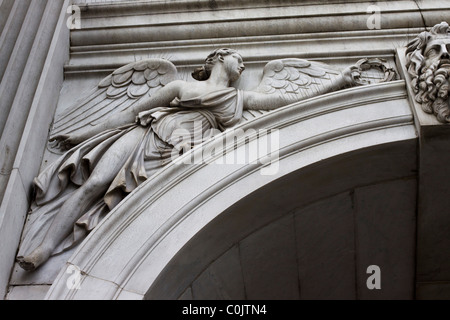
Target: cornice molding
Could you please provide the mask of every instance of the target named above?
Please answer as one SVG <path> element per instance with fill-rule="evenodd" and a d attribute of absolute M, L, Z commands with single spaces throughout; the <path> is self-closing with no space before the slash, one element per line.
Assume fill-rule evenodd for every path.
<path fill-rule="evenodd" d="M 219 47 L 232 47 L 240 51 L 249 63 L 260 63 L 284 56 L 332 61 L 341 57 L 353 57 L 357 58 L 394 56 L 396 48 L 405 46 L 410 39 L 428 27 L 440 22 L 450 14 L 450 0 L 436 2 L 431 0 L 420 1 L 398 0 L 377 2 L 380 12 L 381 29 L 368 29 L 367 22 L 371 15 L 369 8 L 375 3 L 368 1 L 302 1 L 298 0 L 284 1 L 222 1 L 191 0 L 187 1 L 74 1 L 81 9 L 81 29 L 71 31 L 71 58 L 65 69 L 66 74 L 75 76 L 87 73 L 99 73 L 104 74 L 132 61 L 155 57 L 166 57 L 178 66 L 196 66 L 203 63 L 205 53 Z"/>
<path fill-rule="evenodd" d="M 73 4 L 78 5 L 83 12 L 87 13 L 91 16 L 111 16 L 131 14 L 141 14 L 144 12 L 151 12 L 156 14 L 184 12 L 188 11 L 195 12 L 225 10 L 236 10 L 266 8 L 275 8 L 293 6 L 301 6 L 305 7 L 312 6 L 350 6 L 354 8 L 359 5 L 369 4 L 373 4 L 373 1 L 344 0 L 274 0 L 267 1 L 255 0 L 216 0 L 212 1 L 208 0 L 178 0 L 174 1 L 154 0 L 138 0 L 134 1 L 118 0 L 73 0 Z M 378 5 L 384 9 L 389 7 L 392 11 L 399 2 L 404 9 L 415 9 L 419 6 L 423 9 L 435 8 L 437 4 L 432 4 L 433 0 L 427 0 L 423 1 L 419 4 L 412 0 L 392 0 L 390 1 L 381 1 Z M 441 0 L 440 6 L 442 7 L 447 0 Z"/>

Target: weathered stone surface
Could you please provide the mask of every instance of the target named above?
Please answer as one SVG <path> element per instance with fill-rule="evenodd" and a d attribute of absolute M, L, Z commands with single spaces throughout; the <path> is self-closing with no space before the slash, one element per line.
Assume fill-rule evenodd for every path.
<path fill-rule="evenodd" d="M 416 179 L 392 181 L 365 187 L 357 188 L 354 195 L 355 203 L 357 278 L 357 299 L 414 299 L 415 265 L 415 249 L 416 211 L 416 193 L 417 183 Z M 381 290 L 367 288 L 367 280 L 372 273 L 367 274 L 368 266 L 377 265 L 381 271 Z"/>
<path fill-rule="evenodd" d="M 188 287 L 182 295 L 181 293 L 181 296 L 177 299 L 180 300 L 193 300 L 192 289 L 191 287 Z"/>
<path fill-rule="evenodd" d="M 12 286 L 9 288 L 9 292 L 5 300 L 43 300 L 51 285 L 28 285 L 26 286 Z"/>
<path fill-rule="evenodd" d="M 428 282 L 430 283 L 422 282 L 418 282 L 416 289 L 416 298 L 420 300 L 450 300 L 450 282 Z"/>
<path fill-rule="evenodd" d="M 24 189 L 24 183 L 21 178 L 18 170 L 13 170 L 11 174 L 10 181 L 12 184 L 10 189 L 6 192 L 5 196 L 9 201 L 1 206 L 0 215 L 0 271 L 0 297 L 2 300 L 6 293 L 10 277 L 10 271 L 14 264 L 16 250 L 13 250 L 15 246 L 19 244 L 20 238 L 20 231 L 23 226 L 23 222 L 25 219 L 27 210 L 28 210 L 29 195 L 28 191 Z"/>
<path fill-rule="evenodd" d="M 240 243 L 240 252 L 247 299 L 252 300 L 272 300 L 295 299 L 299 297 L 298 271 L 296 267 L 297 256 L 296 253 L 295 233 L 293 216 L 291 215 L 273 223 L 249 236 Z"/>
<path fill-rule="evenodd" d="M 348 192 L 340 195 L 325 199 L 307 207 L 295 211 L 296 236 L 300 285 L 300 298 L 310 300 L 322 299 L 326 300 L 333 299 L 356 299 L 356 289 L 355 276 L 356 272 L 355 257 L 355 230 L 352 198 Z"/>
<path fill-rule="evenodd" d="M 26 0 L 21 3 L 14 1 L 14 5 L 10 10 L 6 10 L 7 4 L 2 2 L 2 18 L 3 30 L 0 36 L 0 74 L 1 76 L 0 81 L 2 81 L 9 64 L 9 61 L 19 35 L 21 31 L 24 20 L 31 2 L 30 0 Z M 2 132 L 7 115 L 5 111 L 0 118 L 1 121 L 0 132 Z"/>
<path fill-rule="evenodd" d="M 116 300 L 143 300 L 143 296 L 142 295 L 131 292 L 124 290 L 123 289 L 117 297 Z"/>
<path fill-rule="evenodd" d="M 19 93 L 12 89 L 8 94 L 17 97 L 12 106 L 11 112 L 16 118 L 12 117 L 8 123 L 9 132 L 3 132 L 1 139 L 2 148 L 6 146 L 9 158 L 2 159 L 2 164 L 6 164 L 1 173 L 1 188 L 5 193 L 0 209 L 0 223 L 1 237 L 7 236 L 8 240 L 2 241 L 5 245 L 0 247 L 0 259 L 4 264 L 1 269 L 0 296 L 4 296 L 14 261 L 8 257 L 17 252 L 17 247 L 24 224 L 25 216 L 28 211 L 32 193 L 31 184 L 33 177 L 37 175 L 41 157 L 45 148 L 49 124 L 51 123 L 63 80 L 63 65 L 68 56 L 68 30 L 65 25 L 65 10 L 60 11 L 68 1 L 62 2 L 35 1 L 28 7 L 28 0 L 20 3 L 15 2 L 15 6 L 11 9 L 9 17 L 2 33 L 0 50 L 10 50 L 15 56 L 9 60 L 0 86 L 4 89 L 11 85 L 10 80 L 16 84 L 16 79 L 22 79 L 22 85 L 18 87 Z M 17 39 L 13 39 L 13 46 L 9 48 L 5 41 L 20 30 L 20 34 Z M 46 17 L 46 21 L 32 31 L 28 30 L 37 22 L 41 22 L 42 14 Z M 8 54 L 1 53 L 1 59 L 8 59 Z M 0 117 L 8 117 L 6 108 Z M 25 20 L 20 17 L 24 13 L 28 14 Z M 25 79 L 30 86 L 26 87 L 23 83 Z M 21 128 L 22 132 L 17 132 L 16 128 Z M 12 78 L 6 75 L 13 72 Z M 14 144 L 8 149 L 9 142 Z M 37 37 L 31 37 L 35 32 Z M 29 49 L 33 54 L 29 56 Z M 18 71 L 25 71 L 23 75 Z M 22 23 L 27 25 L 19 27 Z"/>
<path fill-rule="evenodd" d="M 42 285 L 44 284 L 51 285 L 56 278 L 60 271 L 66 264 L 67 261 L 74 252 L 75 250 L 73 249 L 51 258 L 50 257 L 49 263 L 45 265 L 40 269 L 35 272 L 31 273 L 25 271 L 16 263 L 13 270 L 10 281 L 10 285 L 20 286 L 29 285 Z"/>
<path fill-rule="evenodd" d="M 363 67 L 360 63 L 349 67 L 342 71 L 336 71 L 331 67 L 301 59 L 277 59 L 266 64 L 259 86 L 251 90 L 237 90 L 230 85 L 238 80 L 245 69 L 242 57 L 236 50 L 223 48 L 214 50 L 206 59 L 205 65 L 192 73 L 195 82 L 177 80 L 177 68 L 166 59 L 148 59 L 126 65 L 116 70 L 97 85 L 88 96 L 82 98 L 55 120 L 50 136 L 53 147 L 67 151 L 34 180 L 37 191 L 31 214 L 38 217 L 31 222 L 22 242 L 17 258 L 19 265 L 27 271 L 34 271 L 51 257 L 82 241 L 89 231 L 96 227 L 102 218 L 128 195 L 156 172 L 169 163 L 178 161 L 174 156 L 182 154 L 226 130 L 232 132 L 233 127 L 242 121 L 243 110 L 274 110 L 295 102 L 358 85 L 363 85 Z M 368 70 L 373 66 L 368 60 L 364 60 Z M 206 161 L 194 159 L 193 164 L 200 164 Z M 379 82 L 394 80 L 380 78 Z"/>
<path fill-rule="evenodd" d="M 301 297 L 345 297 L 356 281 L 357 298 L 379 298 L 375 291 L 365 292 L 365 266 L 373 256 L 389 267 L 381 266 L 382 280 L 403 284 L 397 288 L 389 288 L 388 298 L 409 297 L 411 270 L 403 262 L 410 260 L 410 250 L 400 251 L 409 244 L 410 221 L 402 223 L 410 209 L 413 185 L 418 182 L 417 299 L 447 298 L 449 275 L 447 195 L 449 187 L 443 178 L 447 171 L 448 127 L 440 125 L 434 116 L 424 113 L 419 105 L 407 101 L 403 83 L 399 82 L 396 89 L 388 85 L 379 90 L 377 100 L 366 90 L 364 99 L 356 90 L 353 94 L 329 96 L 336 103 L 330 109 L 328 99 L 319 99 L 288 115 L 284 109 L 276 117 L 255 111 L 249 118 L 261 117 L 260 127 L 283 125 L 290 128 L 282 133 L 286 143 L 279 147 L 285 151 L 278 176 L 267 179 L 253 175 L 248 168 L 200 168 L 198 174 L 181 170 L 179 175 L 166 175 L 155 187 L 161 193 L 156 197 L 154 187 L 144 186 L 114 213 L 126 217 L 140 211 L 135 220 L 112 217 L 72 258 L 87 274 L 82 290 L 75 292 L 63 291 L 66 278 L 60 275 L 49 295 L 53 298 L 83 298 L 142 299 L 151 284 L 156 284 L 152 292 L 159 297 L 195 299 L 192 288 L 203 294 L 216 290 L 205 285 L 213 279 L 240 273 L 238 268 L 222 271 L 228 263 L 236 264 L 235 253 L 223 254 L 242 240 L 255 237 L 254 232 L 294 211 L 317 217 L 317 223 L 325 228 L 332 222 L 308 212 L 309 204 L 345 221 L 321 243 L 306 235 L 310 221 L 300 223 L 296 215 L 296 235 L 297 255 L 315 261 L 337 261 L 340 266 L 336 271 L 346 284 L 322 291 L 311 283 L 326 284 L 336 278 L 320 279 L 304 266 L 298 267 Z M 365 57 L 384 57 L 390 66 L 404 67 L 403 56 L 394 57 L 393 50 L 429 27 L 446 19 L 450 11 L 450 1 L 393 1 L 377 3 L 381 13 L 381 29 L 368 29 L 368 3 L 354 0 L 330 4 L 320 1 L 213 1 L 120 1 L 73 0 L 81 8 L 83 29 L 72 31 L 71 58 L 65 66 L 65 80 L 58 107 L 60 113 L 92 86 L 117 67 L 136 60 L 165 57 L 175 63 L 182 78 L 189 81 L 191 70 L 203 62 L 205 49 L 229 46 L 238 49 L 248 63 L 243 77 L 233 85 L 244 90 L 256 88 L 266 61 L 291 57 L 322 61 L 341 69 Z M 1 281 L 7 281 L 13 260 L 10 256 L 17 246 L 4 247 L 20 236 L 20 226 L 28 207 L 31 181 L 40 164 L 43 170 L 59 156 L 46 150 L 43 161 L 25 155 L 42 153 L 63 73 L 63 59 L 51 49 L 29 115 L 18 150 L 7 189 L 8 201 L 3 203 L 0 212 L 0 228 L 7 241 L 0 241 L 2 268 Z M 324 258 L 320 253 L 332 248 L 346 248 L 351 237 L 347 211 L 349 193 L 356 203 L 356 245 L 366 248 L 360 256 L 356 250 L 356 280 L 349 278 L 350 249 L 337 258 L 334 251 Z M 11 281 L 22 284 L 11 289 L 11 296 L 24 297 L 22 285 L 51 282 L 61 258 L 47 273 L 25 278 L 16 271 Z M 27 2 L 12 5 L 12 1 L 0 0 L 0 32 L 22 23 L 20 19 L 1 20 L 6 12 L 26 13 Z M 19 28 L 0 34 L 0 69 L 7 66 Z M 326 166 L 311 176 L 307 168 L 346 155 L 347 159 L 332 170 Z M 216 296 L 231 292 L 241 292 L 241 283 L 227 282 L 228 287 Z M 296 170 L 304 177 L 297 182 L 297 188 L 283 188 L 293 182 Z M 400 204 L 386 196 L 392 188 L 404 202 Z M 400 215 L 388 216 L 382 210 L 384 205 L 393 207 Z M 400 230 L 401 239 L 391 249 L 394 228 Z M 165 291 L 158 288 L 158 275 L 166 275 Z M 258 203 L 241 201 L 254 193 L 259 194 Z M 268 185 L 285 191 L 273 195 L 263 187 Z M 226 220 L 219 212 L 229 213 L 240 218 Z M 380 221 L 390 225 L 380 231 L 375 227 Z M 362 207 L 369 218 L 360 220 L 361 214 L 357 207 Z M 216 177 L 223 185 L 219 189 L 209 176 Z M 172 180 L 172 191 L 165 190 L 163 185 Z M 179 270 L 168 262 L 183 261 Z M 381 235 L 381 246 L 377 246 L 371 241 Z M 303 251 L 302 242 L 317 250 Z M 68 37 L 61 43 L 67 52 L 69 48 Z M 149 206 L 145 197 L 152 197 L 156 204 Z M 59 23 L 65 26 L 67 16 L 63 13 Z M 250 214 L 253 209 L 259 211 L 258 220 Z M 6 215 L 11 209 L 21 211 L 16 215 Z M 238 203 L 240 212 L 228 209 Z M 390 201 L 375 201 L 372 197 L 385 198 Z M 3 172 L 2 179 L 9 179 L 9 172 Z M 419 134 L 420 144 L 418 150 L 415 143 Z M 371 157 L 362 151 L 369 147 Z M 383 148 L 384 143 L 398 148 Z M 298 196 L 297 206 L 290 201 Z M 32 287 L 31 293 L 44 289 Z M 115 220 L 123 229 L 114 228 Z M 59 68 L 52 68 L 52 58 Z M 407 85 L 409 99 L 413 96 Z M 370 249 L 377 253 L 369 257 Z M 359 228 L 368 232 L 360 234 Z M 319 265 L 318 270 L 328 269 Z"/>
<path fill-rule="evenodd" d="M 11 11 L 13 7 L 15 1 L 13 0 L 4 0 L 0 1 L 0 36 L 6 24 Z M 23 5 L 26 6 L 26 2 L 23 2 Z M 1 75 L 3 73 L 1 72 L 0 72 Z M 4 42 L 2 41 L 0 40 L 0 42 Z M 1 77 L 0 80 L 1 82 Z"/>
<path fill-rule="evenodd" d="M 420 167 L 418 219 L 418 224 L 417 235 L 418 239 L 417 248 L 417 282 L 446 281 L 450 281 L 450 243 L 448 235 L 450 231 L 450 217 L 449 212 L 450 200 L 447 194 L 450 187 L 450 183 L 448 179 L 444 178 L 448 166 L 446 165 L 450 159 L 449 143 L 450 129 L 449 125 L 440 125 L 436 126 L 422 126 L 422 132 L 420 140 L 420 159 L 421 167 Z"/>
<path fill-rule="evenodd" d="M 450 280 L 450 259 L 449 250 L 450 244 L 448 236 L 450 222 L 448 212 L 450 204 L 447 194 L 450 187 L 447 179 L 442 178 L 448 169 L 446 164 L 450 159 L 448 150 L 450 130 L 448 125 L 442 125 L 449 110 L 447 101 L 435 112 L 432 105 L 448 93 L 443 92 L 430 99 L 430 105 L 417 97 L 418 87 L 414 86 L 413 80 L 417 75 L 411 67 L 423 65 L 429 67 L 432 62 L 443 61 L 435 73 L 430 75 L 435 78 L 440 69 L 448 68 L 447 58 L 448 50 L 441 45 L 449 42 L 448 27 L 441 21 L 445 21 L 445 16 L 437 21 L 430 18 L 429 14 L 424 14 L 424 18 L 433 22 L 430 27 L 437 23 L 441 23 L 427 33 L 423 32 L 420 36 L 429 35 L 437 41 L 424 41 L 421 48 L 412 41 L 407 55 L 406 49 L 399 49 L 397 53 L 400 64 L 399 70 L 410 85 L 407 87 L 413 111 L 415 115 L 415 125 L 419 135 L 419 147 L 418 154 L 420 166 L 419 171 L 417 221 L 417 272 L 416 276 L 417 284 L 417 299 L 437 298 L 437 293 L 447 296 L 445 283 Z M 442 84 L 445 89 L 447 78 L 441 76 L 440 80 L 435 85 Z M 431 91 L 436 88 L 433 81 L 425 85 Z M 435 50 L 435 55 L 425 52 L 426 48 Z M 428 2 L 420 5 L 427 8 L 432 4 Z M 410 71 L 405 67 L 410 63 Z M 436 44 L 436 48 L 427 45 Z M 417 54 L 417 59 L 412 63 L 413 59 Z M 418 54 L 424 54 L 423 58 Z"/>
<path fill-rule="evenodd" d="M 362 163 L 353 163 L 359 157 L 351 156 L 340 165 L 344 165 L 339 170 L 335 168 L 323 176 L 323 180 L 316 180 L 315 174 L 305 180 L 298 180 L 302 183 L 295 188 L 284 188 L 285 191 L 281 197 L 265 193 L 265 198 L 274 200 L 279 202 L 272 204 L 273 210 L 265 211 L 262 206 L 257 220 L 252 219 L 248 220 L 250 216 L 243 214 L 248 211 L 244 208 L 239 209 L 241 221 L 237 221 L 225 228 L 224 221 L 219 223 L 220 227 L 207 236 L 208 240 L 201 243 L 208 243 L 218 250 L 218 246 L 228 246 L 232 238 L 249 232 L 246 230 L 240 230 L 257 221 L 256 225 L 269 222 L 274 219 L 274 214 L 282 214 L 279 210 L 285 203 L 286 197 L 298 198 L 298 190 L 302 190 L 302 194 L 307 198 L 314 195 L 318 196 L 346 186 L 350 186 L 355 182 L 352 178 L 355 173 L 355 168 L 366 170 L 362 173 L 355 175 L 361 179 L 359 183 L 363 183 L 368 179 L 380 180 L 387 179 L 388 176 L 397 177 L 414 174 L 415 162 L 414 154 L 416 149 L 414 140 L 406 147 L 394 146 L 387 151 L 374 150 L 373 154 L 373 158 L 364 160 Z M 184 282 L 183 274 L 182 270 L 189 270 L 195 275 L 197 268 L 203 269 L 202 263 L 202 259 L 216 255 L 212 260 L 216 259 L 218 253 L 207 249 L 204 250 L 197 246 L 190 249 L 177 264 L 182 269 L 175 271 L 176 270 L 168 271 L 167 277 L 163 277 L 166 281 L 164 281 L 164 287 L 169 289 L 168 291 L 177 294 L 175 298 L 182 294 L 189 284 Z M 238 193 L 230 191 L 226 194 L 220 195 L 216 193 L 214 199 L 218 201 L 215 205 L 208 206 L 207 204 L 198 216 L 189 215 L 183 222 L 190 224 L 183 229 L 183 233 L 176 236 L 176 241 L 172 243 L 167 243 L 159 245 L 153 249 L 152 254 L 166 254 L 171 250 L 179 250 L 174 248 L 180 245 L 180 237 L 190 236 L 194 232 L 193 228 L 201 228 L 201 225 L 205 219 L 212 219 L 206 217 L 211 214 L 212 210 L 220 210 L 216 207 L 219 203 L 222 205 L 227 201 L 237 201 L 243 197 L 242 192 Z M 213 192 L 206 185 L 207 181 L 206 177 L 221 179 L 222 174 L 231 175 L 227 172 L 222 172 L 218 169 L 235 171 L 236 170 L 228 166 L 218 166 L 211 169 L 211 174 L 203 174 L 199 171 L 194 171 L 198 176 L 197 183 L 192 184 L 185 178 L 178 180 L 177 187 L 183 188 L 190 185 L 190 195 L 177 192 L 176 188 L 172 187 L 167 192 L 174 195 L 169 198 L 190 202 L 196 197 L 194 194 L 194 187 L 200 190 L 208 190 L 208 192 Z M 145 231 L 149 234 L 156 231 L 155 218 L 164 220 L 164 215 L 169 214 L 167 210 L 179 211 L 184 206 L 176 204 L 172 199 L 171 204 L 165 203 L 161 197 L 156 200 L 149 199 L 153 209 L 149 210 L 154 214 L 145 217 L 141 215 L 135 222 L 135 226 L 147 226 Z M 135 238 L 136 231 L 132 232 L 124 231 L 128 234 L 123 237 L 129 240 L 129 245 L 118 242 L 108 246 L 111 252 L 102 252 L 102 257 L 100 261 L 110 261 L 119 251 L 123 250 L 131 254 L 130 250 L 135 246 L 145 248 L 146 245 L 142 243 L 142 239 Z M 138 282 L 137 279 L 141 279 L 146 277 L 143 272 L 147 272 L 161 268 L 162 260 L 147 258 L 153 262 L 142 266 L 136 275 L 136 280 L 129 281 L 126 285 L 130 290 L 138 292 L 144 288 L 142 281 Z M 123 256 L 124 261 L 113 264 L 109 263 L 99 263 L 91 269 L 93 274 L 97 277 L 102 277 L 105 266 L 108 266 L 108 271 L 113 280 L 117 278 L 113 274 L 123 274 L 127 264 L 126 261 L 127 257 Z M 258 188 L 258 185 L 253 184 L 246 184 L 243 180 L 238 180 L 241 188 Z M 248 209 L 254 208 L 261 202 L 259 201 L 249 203 Z M 79 265 L 83 265 L 80 254 L 73 263 Z M 286 165 L 280 165 L 280 168 L 293 170 L 292 166 L 285 162 Z M 172 288 L 166 279 L 171 279 L 178 288 Z M 386 133 L 381 136 L 392 139 L 395 135 Z M 288 186 L 293 184 L 286 184 L 286 181 L 282 185 L 273 187 L 278 190 L 284 185 Z M 331 151 L 343 150 L 335 147 L 325 149 Z M 322 188 L 322 193 L 312 188 L 316 186 Z M 295 158 L 294 162 L 298 165 L 301 158 Z M 266 184 L 268 178 L 261 179 L 261 183 Z M 256 173 L 254 182 L 260 179 Z M 287 139 L 283 141 L 289 145 L 291 142 Z M 339 178 L 335 175 L 342 174 L 344 175 Z M 217 237 L 218 242 L 211 241 Z M 231 176 L 232 181 L 235 181 L 235 177 Z M 381 163 L 385 163 L 380 167 L 377 166 Z M 290 137 L 296 139 L 295 134 Z M 343 172 L 347 172 L 352 174 L 343 174 Z M 288 117 L 291 122 L 293 117 Z M 304 159 L 306 154 L 304 153 L 302 158 Z M 393 110 L 391 107 L 386 110 Z M 367 142 L 367 139 L 360 140 Z M 210 168 L 205 167 L 204 171 Z M 334 184 L 329 182 L 334 180 Z M 149 197 L 148 192 L 145 197 Z M 84 252 L 91 251 L 85 249 Z M 178 294 L 176 290 L 180 290 Z M 233 232 L 226 231 L 233 230 Z"/>
<path fill-rule="evenodd" d="M 244 280 L 242 276 L 241 263 L 239 249 L 236 245 L 215 261 L 193 282 L 191 297 L 196 300 L 242 300 L 246 299 Z M 189 297 L 189 293 L 185 291 L 184 298 Z"/>

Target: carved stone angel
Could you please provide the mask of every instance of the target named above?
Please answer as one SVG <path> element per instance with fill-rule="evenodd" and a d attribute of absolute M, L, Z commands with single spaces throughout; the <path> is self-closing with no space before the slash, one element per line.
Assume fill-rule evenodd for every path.
<path fill-rule="evenodd" d="M 26 270 L 34 270 L 50 257 L 71 247 L 83 238 L 111 210 L 128 194 L 145 181 L 154 171 L 170 162 L 173 149 L 182 153 L 184 146 L 171 135 L 177 128 L 184 128 L 191 132 L 193 145 L 202 141 L 195 141 L 193 123 L 201 123 L 203 134 L 212 129 L 225 130 L 240 122 L 244 109 L 271 110 L 314 96 L 356 85 L 359 72 L 357 67 L 346 68 L 342 73 L 320 64 L 299 59 L 286 59 L 271 61 L 265 68 L 261 83 L 255 91 L 241 91 L 229 85 L 237 80 L 245 69 L 242 57 L 236 51 L 229 49 L 217 49 L 207 57 L 205 66 L 194 72 L 195 83 L 177 80 L 177 70 L 173 64 L 164 59 L 151 59 L 127 65 L 117 70 L 101 82 L 91 95 L 68 110 L 55 122 L 50 140 L 71 148 L 36 178 L 34 182 L 37 190 L 31 225 L 24 237 L 17 259 L 21 267 Z"/>

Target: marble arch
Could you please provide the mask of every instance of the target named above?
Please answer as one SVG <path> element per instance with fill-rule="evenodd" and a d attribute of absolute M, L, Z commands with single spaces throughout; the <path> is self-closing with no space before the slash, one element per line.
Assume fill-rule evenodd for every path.
<path fill-rule="evenodd" d="M 185 288 L 177 288 L 172 292 L 162 290 L 158 276 L 164 273 L 172 260 L 188 242 L 243 198 L 295 172 L 300 172 L 314 164 L 329 159 L 344 157 L 358 150 L 389 150 L 389 145 L 394 145 L 397 171 L 386 170 L 384 177 L 365 176 L 356 186 L 394 179 L 414 178 L 416 138 L 412 114 L 408 104 L 404 80 L 364 87 L 355 88 L 311 99 L 267 114 L 241 125 L 244 130 L 246 127 L 280 129 L 280 171 L 274 176 L 262 176 L 259 171 L 261 165 L 226 165 L 168 166 L 143 186 L 112 212 L 78 249 L 68 262 L 81 270 L 81 290 L 69 290 L 67 286 L 68 273 L 63 269 L 47 295 L 48 299 L 141 299 L 145 296 L 153 298 L 178 298 L 196 275 L 185 274 L 186 278 L 179 281 L 186 284 Z M 335 181 L 324 194 L 332 195 L 356 187 L 351 185 L 344 186 L 348 181 Z M 280 208 L 280 212 L 263 212 L 258 219 L 261 225 L 286 212 Z M 243 235 L 238 233 L 223 241 L 229 245 Z M 245 141 L 239 141 L 236 148 L 227 149 L 229 153 L 245 147 Z M 247 221 L 248 227 L 257 228 L 254 217 Z M 367 161 L 370 154 L 362 152 L 360 160 Z M 382 165 L 382 160 L 371 159 L 373 166 Z M 167 277 L 167 288 L 174 286 L 171 277 Z M 410 200 L 415 201 L 415 195 L 409 194 Z M 371 169 L 361 168 L 367 175 Z M 226 249 L 218 247 L 216 254 Z M 202 152 L 200 147 L 192 152 Z M 250 230 L 239 230 L 246 234 Z"/>
<path fill-rule="evenodd" d="M 187 298 L 268 297 L 267 291 L 280 293 L 277 297 L 298 298 L 319 297 L 320 281 L 329 281 L 336 291 L 344 283 L 360 289 L 330 292 L 328 297 L 377 298 L 364 288 L 367 263 L 379 263 L 385 278 L 399 285 L 400 291 L 391 290 L 386 298 L 450 299 L 449 181 L 448 176 L 450 126 L 439 121 L 415 100 L 414 81 L 408 74 L 405 50 L 408 41 L 443 21 L 450 11 L 450 0 L 397 0 L 378 2 L 381 15 L 381 29 L 368 29 L 368 2 L 354 0 L 329 2 L 320 0 L 264 1 L 216 1 L 216 8 L 207 0 L 159 1 L 35 0 L 0 0 L 0 60 L 1 130 L 2 168 L 0 176 L 0 294 L 2 299 L 42 299 L 48 293 L 47 299 L 120 299 Z M 283 162 L 277 176 L 260 176 L 260 166 L 200 166 L 192 168 L 170 166 L 158 174 L 155 185 L 146 184 L 118 208 L 78 249 L 66 265 L 67 255 L 61 255 L 34 274 L 25 273 L 14 261 L 27 220 L 32 194 L 32 181 L 54 156 L 47 148 L 48 132 L 56 111 L 62 111 L 85 90 L 89 90 L 111 71 L 132 61 L 156 57 L 170 59 L 186 77 L 204 60 L 205 49 L 232 46 L 246 56 L 245 87 L 251 90 L 254 84 L 250 80 L 269 59 L 304 58 L 342 67 L 368 57 L 385 58 L 401 75 L 401 81 L 348 90 L 306 101 L 242 124 L 240 128 L 278 128 L 281 135 L 280 158 Z M 336 217 L 325 226 L 339 230 L 338 234 L 328 232 L 322 248 L 316 237 L 299 238 L 301 231 L 318 229 L 301 219 L 312 216 L 308 221 L 320 224 L 326 219 L 315 218 L 315 212 Z M 354 247 L 339 247 L 344 266 L 312 272 L 296 261 L 306 258 L 329 266 L 336 254 L 320 251 L 349 243 Z M 295 289 L 283 291 L 258 279 L 277 268 L 280 272 L 295 277 Z M 82 29 L 69 30 L 67 9 L 72 3 L 81 7 Z M 69 270 L 80 270 L 81 290 L 68 290 Z M 376 224 L 356 224 L 364 211 L 362 222 L 377 221 L 400 232 L 396 235 L 382 233 L 392 229 L 376 228 Z M 243 227 L 230 238 L 217 238 L 236 224 Z M 284 187 L 303 182 L 301 198 Z M 277 232 L 281 241 L 264 243 L 268 230 Z M 259 248 L 277 248 L 284 244 L 287 250 L 261 255 Z M 411 272 L 411 236 L 414 240 L 414 276 Z M 313 254 L 322 252 L 332 260 L 321 260 Z M 304 251 L 303 242 L 309 243 L 314 250 Z M 277 258 L 287 259 L 283 264 L 273 265 Z M 332 283 L 331 278 L 343 278 L 341 284 Z M 240 266 L 222 273 L 224 266 Z M 333 183 L 320 177 L 334 175 Z M 384 268 L 395 260 L 396 268 Z M 192 269 L 179 269 L 188 262 Z M 260 263 L 262 273 L 253 272 Z M 168 198 L 170 206 L 160 209 Z M 246 145 L 242 140 L 236 152 Z M 291 278 L 278 278 L 280 283 Z"/>

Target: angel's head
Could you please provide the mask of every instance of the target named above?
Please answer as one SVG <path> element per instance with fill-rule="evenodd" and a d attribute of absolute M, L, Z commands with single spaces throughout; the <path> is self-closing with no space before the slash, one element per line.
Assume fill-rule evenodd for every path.
<path fill-rule="evenodd" d="M 245 69 L 243 62 L 242 56 L 234 49 L 222 48 L 214 51 L 208 56 L 203 67 L 196 69 L 192 75 L 194 79 L 201 81 L 205 81 L 209 79 L 211 75 L 213 69 L 220 66 L 227 74 L 231 81 L 236 81 L 240 76 Z"/>
<path fill-rule="evenodd" d="M 406 51 L 408 72 L 412 78 L 412 85 L 416 93 L 416 101 L 421 103 L 424 111 L 430 113 L 435 113 L 440 121 L 445 122 L 450 113 L 448 105 L 448 98 L 450 70 L 450 27 L 445 21 L 434 26 L 429 32 L 425 31 L 418 35 L 414 40 L 409 43 Z"/>

